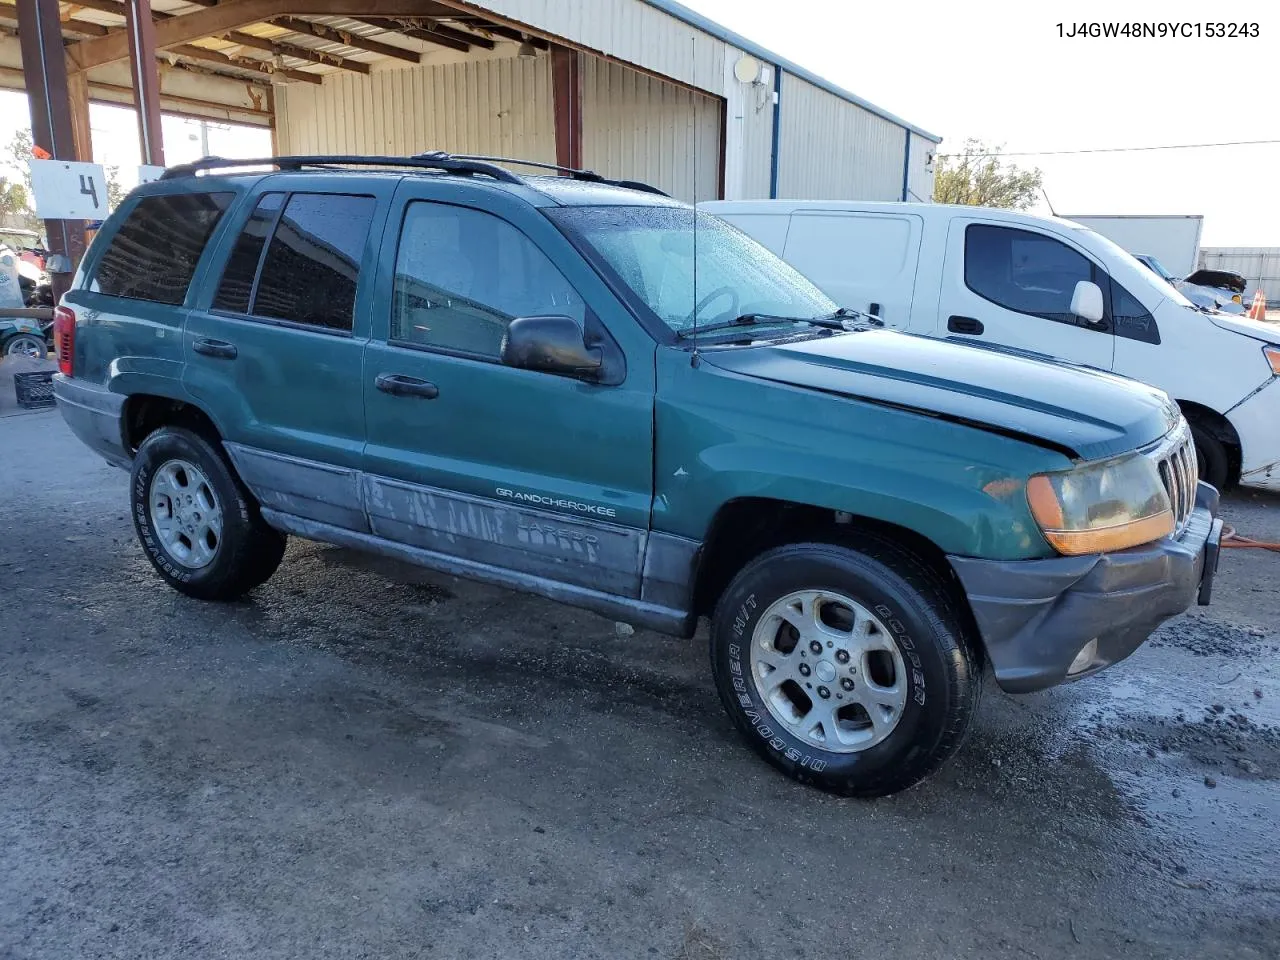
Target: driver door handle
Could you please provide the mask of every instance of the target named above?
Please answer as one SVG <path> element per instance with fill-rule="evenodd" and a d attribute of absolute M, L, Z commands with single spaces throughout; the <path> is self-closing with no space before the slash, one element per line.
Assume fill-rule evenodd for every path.
<path fill-rule="evenodd" d="M 225 359 L 236 359 L 238 352 L 235 345 L 225 341 L 207 338 L 199 338 L 194 341 L 192 345 L 193 352 L 207 356 Z"/>
<path fill-rule="evenodd" d="M 439 391 L 435 384 L 418 378 L 405 375 L 384 373 L 378 375 L 375 380 L 375 384 L 378 390 L 396 396 L 404 396 L 432 400 L 439 396 Z"/>

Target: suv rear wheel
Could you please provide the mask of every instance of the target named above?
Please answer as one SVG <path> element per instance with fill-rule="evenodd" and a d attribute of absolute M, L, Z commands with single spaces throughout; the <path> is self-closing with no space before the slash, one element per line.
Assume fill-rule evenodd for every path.
<path fill-rule="evenodd" d="M 714 678 L 724 706 L 747 739 L 768 761 L 797 780 L 846 795 L 877 796 L 905 789 L 932 773 L 960 746 L 980 697 L 983 667 L 950 595 L 935 573 L 915 556 L 886 543 L 872 540 L 856 549 L 825 543 L 794 544 L 768 551 L 747 564 L 723 594 L 712 622 L 711 655 Z"/>
<path fill-rule="evenodd" d="M 257 505 L 220 451 L 204 437 L 186 428 L 168 426 L 154 431 L 141 445 L 133 462 L 131 490 L 133 519 L 142 547 L 159 574 L 178 591 L 203 600 L 231 600 L 268 580 L 282 560 L 287 539 L 264 522 Z"/>

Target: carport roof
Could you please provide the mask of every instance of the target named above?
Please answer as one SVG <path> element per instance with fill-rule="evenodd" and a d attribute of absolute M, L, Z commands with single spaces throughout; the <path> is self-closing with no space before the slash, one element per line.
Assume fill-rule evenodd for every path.
<path fill-rule="evenodd" d="M 151 0 L 160 58 L 173 66 L 237 79 L 262 81 L 273 76 L 318 84 L 324 74 L 340 71 L 368 73 L 374 64 L 392 59 L 418 63 L 425 52 L 443 49 L 464 53 L 477 49 L 492 49 L 500 42 L 530 43 L 545 49 L 548 41 L 518 29 L 476 7 L 461 8 L 430 0 L 309 0 L 303 4 L 291 0 Z M 128 58 L 123 0 L 79 0 L 61 4 L 63 29 L 70 63 L 85 69 Z M 937 143 L 941 138 L 902 119 L 673 0 L 639 0 L 644 3 L 922 137 Z M 13 33 L 17 27 L 14 0 L 0 0 L 0 30 Z"/>

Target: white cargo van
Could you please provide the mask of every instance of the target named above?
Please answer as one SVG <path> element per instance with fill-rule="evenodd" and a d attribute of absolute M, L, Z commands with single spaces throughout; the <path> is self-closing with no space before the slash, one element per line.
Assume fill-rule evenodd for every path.
<path fill-rule="evenodd" d="M 1114 372 L 1161 387 L 1179 402 L 1194 431 L 1201 477 L 1221 488 L 1236 484 L 1280 490 L 1280 326 L 1204 311 L 1111 241 L 1074 222 L 993 209 L 933 204 L 820 201 L 715 201 L 699 206 L 729 221 L 795 266 L 840 304 L 879 316 L 887 326 L 911 333 L 1016 348 Z"/>

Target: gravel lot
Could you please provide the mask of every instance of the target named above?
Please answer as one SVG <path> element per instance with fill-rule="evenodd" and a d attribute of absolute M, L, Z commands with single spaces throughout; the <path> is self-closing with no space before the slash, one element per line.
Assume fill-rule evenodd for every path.
<path fill-rule="evenodd" d="M 0 957 L 578 958 L 1275 957 L 1280 954 L 1280 555 L 1234 550 L 1224 557 L 1215 604 L 1174 621 L 1125 664 L 1084 683 L 1017 699 L 990 687 L 966 750 L 939 776 L 902 796 L 872 802 L 844 801 L 792 784 L 757 760 L 733 733 L 710 684 L 704 646 L 641 633 L 619 637 L 612 623 L 569 608 L 296 540 L 276 577 L 244 603 L 217 607 L 179 597 L 155 577 L 136 544 L 126 508 L 126 475 L 101 463 L 72 437 L 54 412 L 0 417 Z M 1280 540 L 1280 501 L 1237 495 L 1225 510 L 1240 532 Z"/>

